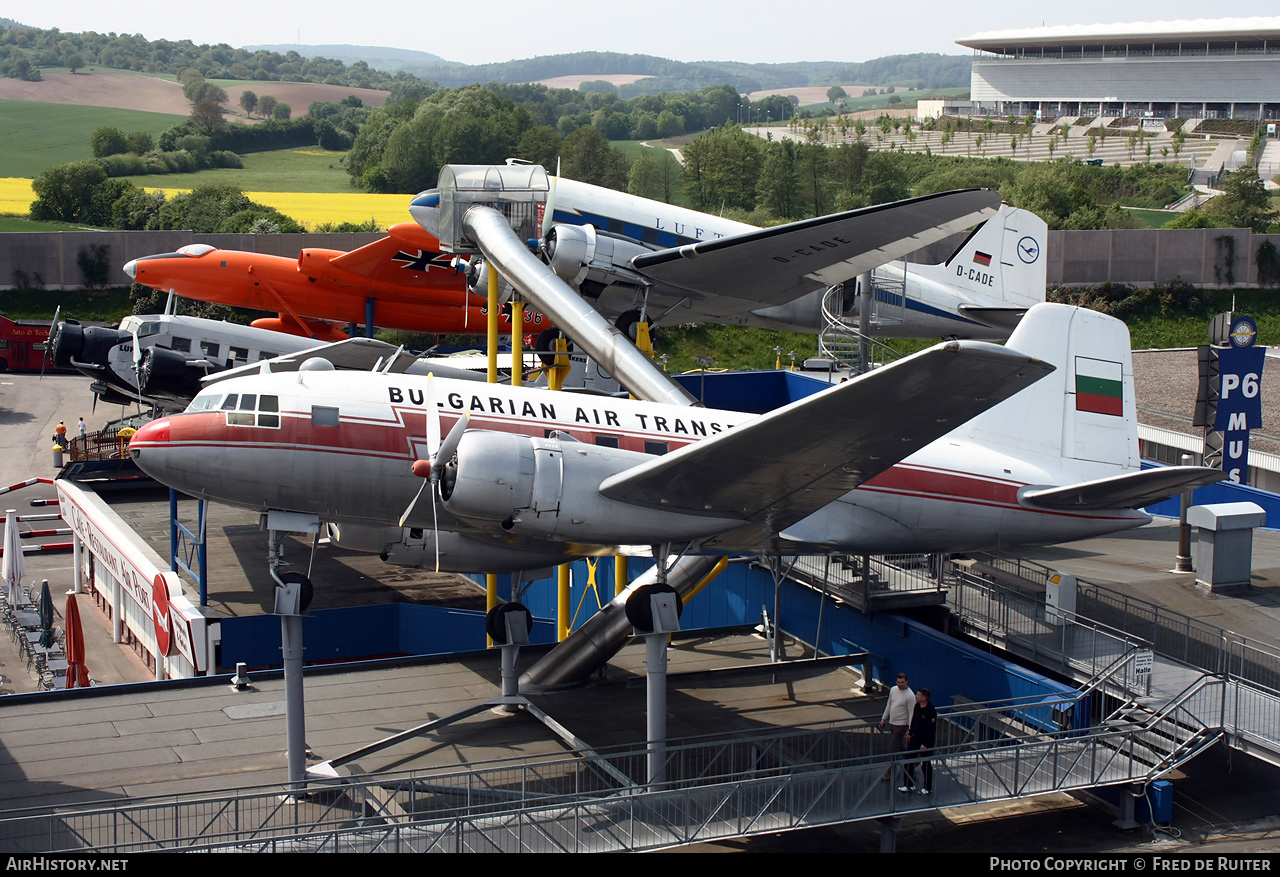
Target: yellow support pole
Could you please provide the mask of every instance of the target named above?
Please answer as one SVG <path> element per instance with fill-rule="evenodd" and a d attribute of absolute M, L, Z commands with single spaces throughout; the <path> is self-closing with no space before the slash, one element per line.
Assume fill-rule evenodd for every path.
<path fill-rule="evenodd" d="M 571 367 L 567 353 L 567 339 L 562 337 L 556 339 L 554 343 L 554 364 L 548 371 L 548 380 L 550 389 L 554 391 L 562 390 L 564 381 L 567 377 Z"/>
<path fill-rule="evenodd" d="M 557 637 L 559 642 L 563 642 L 568 637 L 569 633 L 571 607 L 570 594 L 570 565 L 562 564 L 557 567 L 558 581 L 557 625 L 558 629 Z"/>
<path fill-rule="evenodd" d="M 637 330 L 636 347 L 652 360 L 654 356 L 654 351 L 650 335 L 649 325 L 646 321 L 642 321 L 637 324 Z"/>
<path fill-rule="evenodd" d="M 522 386 L 523 378 L 523 336 L 522 332 L 524 303 L 518 296 L 511 299 L 512 313 L 511 317 L 512 327 L 511 343 L 512 347 L 512 363 L 511 386 L 515 387 Z"/>
<path fill-rule="evenodd" d="M 489 264 L 487 307 L 487 345 L 488 349 L 487 370 L 487 379 L 489 383 L 497 383 L 498 358 L 499 292 L 501 281 L 500 276 L 494 265 Z"/>
<path fill-rule="evenodd" d="M 615 555 L 614 573 L 615 585 L 615 596 L 622 593 L 629 584 L 628 569 L 628 561 L 626 555 Z"/>
<path fill-rule="evenodd" d="M 721 573 L 727 568 L 728 562 L 728 557 L 722 557 L 712 569 L 698 584 L 688 595 L 683 601 L 687 605 L 702 590 Z"/>
<path fill-rule="evenodd" d="M 492 611 L 498 604 L 498 599 L 497 586 L 498 578 L 496 574 L 486 574 L 486 611 Z M 491 648 L 494 645 L 491 637 L 486 636 L 486 645 Z"/>

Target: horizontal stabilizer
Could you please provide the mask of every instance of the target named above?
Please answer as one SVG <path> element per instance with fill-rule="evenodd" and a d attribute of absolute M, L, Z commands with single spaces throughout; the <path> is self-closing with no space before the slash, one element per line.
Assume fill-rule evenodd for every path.
<path fill-rule="evenodd" d="M 1023 487 L 1018 494 L 1019 504 L 1029 508 L 1068 511 L 1097 511 L 1144 507 L 1162 501 L 1180 493 L 1223 480 L 1227 476 L 1220 470 L 1206 467 L 1174 466 L 1149 469 L 1062 487 Z"/>
<path fill-rule="evenodd" d="M 995 213 L 1001 202 L 998 192 L 970 189 L 936 194 L 807 220 L 637 256 L 631 265 L 646 276 L 697 295 L 723 296 L 731 289 L 733 298 L 752 302 L 754 307 L 782 305 L 818 288 L 839 284 L 984 220 Z"/>
<path fill-rule="evenodd" d="M 608 478 L 601 484 L 600 493 L 614 500 L 671 511 L 738 518 L 771 533 L 783 529 L 872 478 L 978 414 L 1050 373 L 1053 367 L 1018 352 L 982 342 L 954 342 L 942 344 L 762 416 L 709 439 L 691 445 Z"/>
<path fill-rule="evenodd" d="M 958 306 L 961 314 L 990 326 L 1006 330 L 1012 332 L 1027 311 L 1028 307 L 991 307 L 962 304 Z"/>

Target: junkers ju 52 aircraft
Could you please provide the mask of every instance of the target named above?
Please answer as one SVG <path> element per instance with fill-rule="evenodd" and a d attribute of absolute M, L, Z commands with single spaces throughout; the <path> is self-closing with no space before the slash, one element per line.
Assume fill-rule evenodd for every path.
<path fill-rule="evenodd" d="M 1223 473 L 1193 466 L 1140 471 L 1128 331 L 1122 322 L 1093 311 L 1043 303 L 1030 310 L 1005 347 L 969 341 L 950 341 L 759 417 L 724 411 L 406 376 L 314 370 L 229 378 L 204 389 L 185 413 L 150 422 L 133 437 L 129 451 L 143 471 L 187 494 L 255 510 L 297 512 L 327 520 L 339 543 L 389 556 L 408 553 L 451 570 L 498 572 L 531 569 L 623 543 L 686 547 L 686 551 L 768 553 L 839 550 L 862 553 L 939 552 L 1068 541 L 1141 525 L 1150 519 L 1139 507 L 1198 484 L 1219 480 Z"/>
<path fill-rule="evenodd" d="M 547 174 L 540 166 L 446 166 L 438 188 L 421 193 L 411 202 L 410 213 L 431 235 L 449 242 L 474 177 L 496 198 L 527 199 L 538 207 L 536 219 L 521 237 L 536 235 L 538 252 L 552 270 L 626 330 L 644 313 L 650 323 L 704 321 L 811 332 L 824 328 L 824 292 L 832 286 L 840 293 L 826 304 L 836 317 L 856 323 L 865 298 L 855 294 L 854 277 L 870 270 L 875 301 L 868 298 L 869 334 L 905 338 L 1004 339 L 1031 305 L 1045 300 L 1047 225 L 1032 213 L 1000 204 L 999 195 L 981 189 L 944 193 L 762 229 L 747 224 Z M 922 265 L 896 261 L 925 245 L 985 220 L 941 265 Z M 467 279 L 475 292 L 487 292 L 488 270 L 483 258 L 471 258 Z"/>
<path fill-rule="evenodd" d="M 203 242 L 182 247 L 176 252 L 142 257 L 126 263 L 123 272 L 138 283 L 185 298 L 259 310 L 276 311 L 280 316 L 258 319 L 251 325 L 323 341 L 338 341 L 348 336 L 328 320 L 416 332 L 483 335 L 486 331 L 485 299 L 467 293 L 464 277 L 450 265 L 453 258 L 440 252 L 438 241 L 414 223 L 393 224 L 386 237 L 350 252 L 317 248 L 302 249 L 296 259 L 253 252 L 217 249 Z M 550 327 L 543 315 L 526 308 L 524 329 L 517 334 L 536 334 Z M 500 333 L 511 334 L 509 313 L 500 319 Z"/>

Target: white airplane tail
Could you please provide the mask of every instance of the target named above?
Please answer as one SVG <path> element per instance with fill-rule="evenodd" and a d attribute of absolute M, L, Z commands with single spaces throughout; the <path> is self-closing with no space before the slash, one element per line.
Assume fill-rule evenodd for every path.
<path fill-rule="evenodd" d="M 997 214 L 975 230 L 946 262 L 934 265 L 911 265 L 908 271 L 924 280 L 956 288 L 972 299 L 975 316 L 981 316 L 982 309 L 1024 309 L 1044 301 L 1047 279 L 1046 261 L 1047 225 L 1040 217 L 1028 211 L 1002 204 Z"/>
<path fill-rule="evenodd" d="M 1043 302 L 1029 309 L 1006 344 L 1009 348 L 1035 356 L 1055 366 L 1055 372 L 975 419 L 968 427 L 972 440 L 1039 465 L 1047 471 L 1067 477 L 1058 484 L 1108 478 L 1140 469 L 1135 397 L 1129 331 L 1121 320 L 1087 309 Z"/>

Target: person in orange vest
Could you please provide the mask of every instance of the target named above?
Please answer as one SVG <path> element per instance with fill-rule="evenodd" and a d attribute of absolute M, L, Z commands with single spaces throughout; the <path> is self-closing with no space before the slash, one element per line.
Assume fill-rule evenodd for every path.
<path fill-rule="evenodd" d="M 67 429 L 64 422 L 60 420 L 55 429 L 54 443 L 64 448 L 66 447 L 66 437 Z"/>

